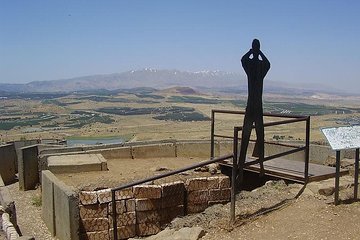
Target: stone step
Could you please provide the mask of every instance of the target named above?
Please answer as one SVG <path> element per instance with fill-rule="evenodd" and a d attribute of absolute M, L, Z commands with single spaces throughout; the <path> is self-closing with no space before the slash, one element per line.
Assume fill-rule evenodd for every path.
<path fill-rule="evenodd" d="M 100 154 L 78 154 L 76 155 L 68 155 L 54 156 L 50 156 L 47 161 L 47 166 L 50 171 L 54 173 L 74 173 L 78 172 L 99 171 L 107 171 L 107 160 Z"/>

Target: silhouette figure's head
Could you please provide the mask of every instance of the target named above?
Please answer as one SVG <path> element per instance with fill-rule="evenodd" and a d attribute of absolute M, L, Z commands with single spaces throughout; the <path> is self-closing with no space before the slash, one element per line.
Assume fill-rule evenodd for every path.
<path fill-rule="evenodd" d="M 258 57 L 260 50 L 260 41 L 258 39 L 254 39 L 252 43 L 252 49 L 253 55 L 256 59 Z"/>

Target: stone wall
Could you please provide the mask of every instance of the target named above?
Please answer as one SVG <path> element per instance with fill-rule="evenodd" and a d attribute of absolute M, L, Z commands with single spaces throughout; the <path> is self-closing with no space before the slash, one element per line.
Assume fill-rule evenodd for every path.
<path fill-rule="evenodd" d="M 183 140 L 175 141 L 164 140 L 160 141 L 134 142 L 119 144 L 113 144 L 92 146 L 76 147 L 65 147 L 48 149 L 44 148 L 39 151 L 42 162 L 46 162 L 48 156 L 73 153 L 73 154 L 96 153 L 101 153 L 106 159 L 127 158 L 135 158 L 139 157 L 144 158 L 156 156 L 159 152 L 161 150 L 162 157 L 199 157 L 210 158 L 210 141 L 206 140 L 193 140 L 189 141 Z M 335 156 L 335 152 L 329 146 L 317 145 L 310 145 L 310 162 L 319 164 L 323 164 L 328 157 L 329 156 Z M 233 145 L 232 141 L 215 141 L 215 157 L 225 155 L 233 152 Z M 282 146 L 271 144 L 265 144 L 265 155 L 273 154 L 292 149 L 291 147 Z M 304 161 L 304 152 L 298 152 L 284 157 L 290 160 Z M 354 151 L 345 150 L 347 151 L 341 151 L 341 158 L 354 158 Z M 250 142 L 248 149 L 249 155 L 253 150 L 254 146 L 254 142 Z"/>
<path fill-rule="evenodd" d="M 42 149 L 39 150 L 41 166 L 46 166 L 46 161 L 48 157 L 56 155 L 81 154 L 93 154 L 100 153 L 107 159 L 130 158 L 151 158 L 155 156 L 158 157 L 188 157 L 188 156 L 210 158 L 210 141 L 198 140 L 200 141 L 175 141 L 169 142 L 163 141 L 135 142 L 119 145 L 120 144 L 109 145 L 91 146 L 62 148 Z M 219 142 L 215 142 L 215 155 L 219 157 Z"/>
<path fill-rule="evenodd" d="M 189 179 L 185 182 L 180 181 L 158 185 L 139 185 L 115 193 L 116 203 L 117 223 L 118 239 L 126 239 L 130 237 L 152 235 L 161 231 L 161 227 L 169 223 L 176 217 L 188 214 L 201 212 L 211 205 L 219 203 L 225 203 L 230 201 L 230 179 L 226 176 L 214 176 Z M 79 194 L 80 203 L 79 207 L 80 211 L 80 239 L 112 239 L 114 230 L 113 225 L 111 195 L 111 189 L 105 189 L 96 191 L 81 191 Z"/>

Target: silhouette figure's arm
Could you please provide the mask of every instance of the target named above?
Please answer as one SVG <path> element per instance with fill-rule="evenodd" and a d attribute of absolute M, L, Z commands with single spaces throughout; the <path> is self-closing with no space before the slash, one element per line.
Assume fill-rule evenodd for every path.
<path fill-rule="evenodd" d="M 263 61 L 265 66 L 266 72 L 270 69 L 270 62 L 269 61 L 264 54 L 260 51 L 259 53 Z"/>
<path fill-rule="evenodd" d="M 251 49 L 241 58 L 241 62 L 244 69 L 247 74 L 248 72 L 250 60 L 250 56 L 252 53 L 252 49 Z"/>

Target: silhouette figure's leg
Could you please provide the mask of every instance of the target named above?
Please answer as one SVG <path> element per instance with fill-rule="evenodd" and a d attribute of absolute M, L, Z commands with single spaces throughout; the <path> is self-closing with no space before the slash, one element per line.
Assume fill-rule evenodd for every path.
<path fill-rule="evenodd" d="M 259 144 L 258 140 L 256 140 L 252 155 L 254 157 L 259 157 L 260 156 L 259 151 Z"/>
<path fill-rule="evenodd" d="M 242 183 L 243 179 L 243 169 L 246 158 L 246 156 L 248 145 L 250 138 L 252 127 L 253 120 L 252 117 L 251 117 L 246 114 L 245 114 L 242 132 L 241 143 L 239 160 L 238 164 L 239 172 L 238 182 L 241 183 Z"/>
<path fill-rule="evenodd" d="M 257 147 L 256 154 L 257 152 L 260 162 L 260 176 L 263 176 L 264 174 L 264 168 L 263 164 L 264 156 L 264 127 L 263 118 L 262 114 L 258 114 L 260 115 L 256 117 L 255 122 L 255 127 L 257 138 L 255 147 Z"/>

